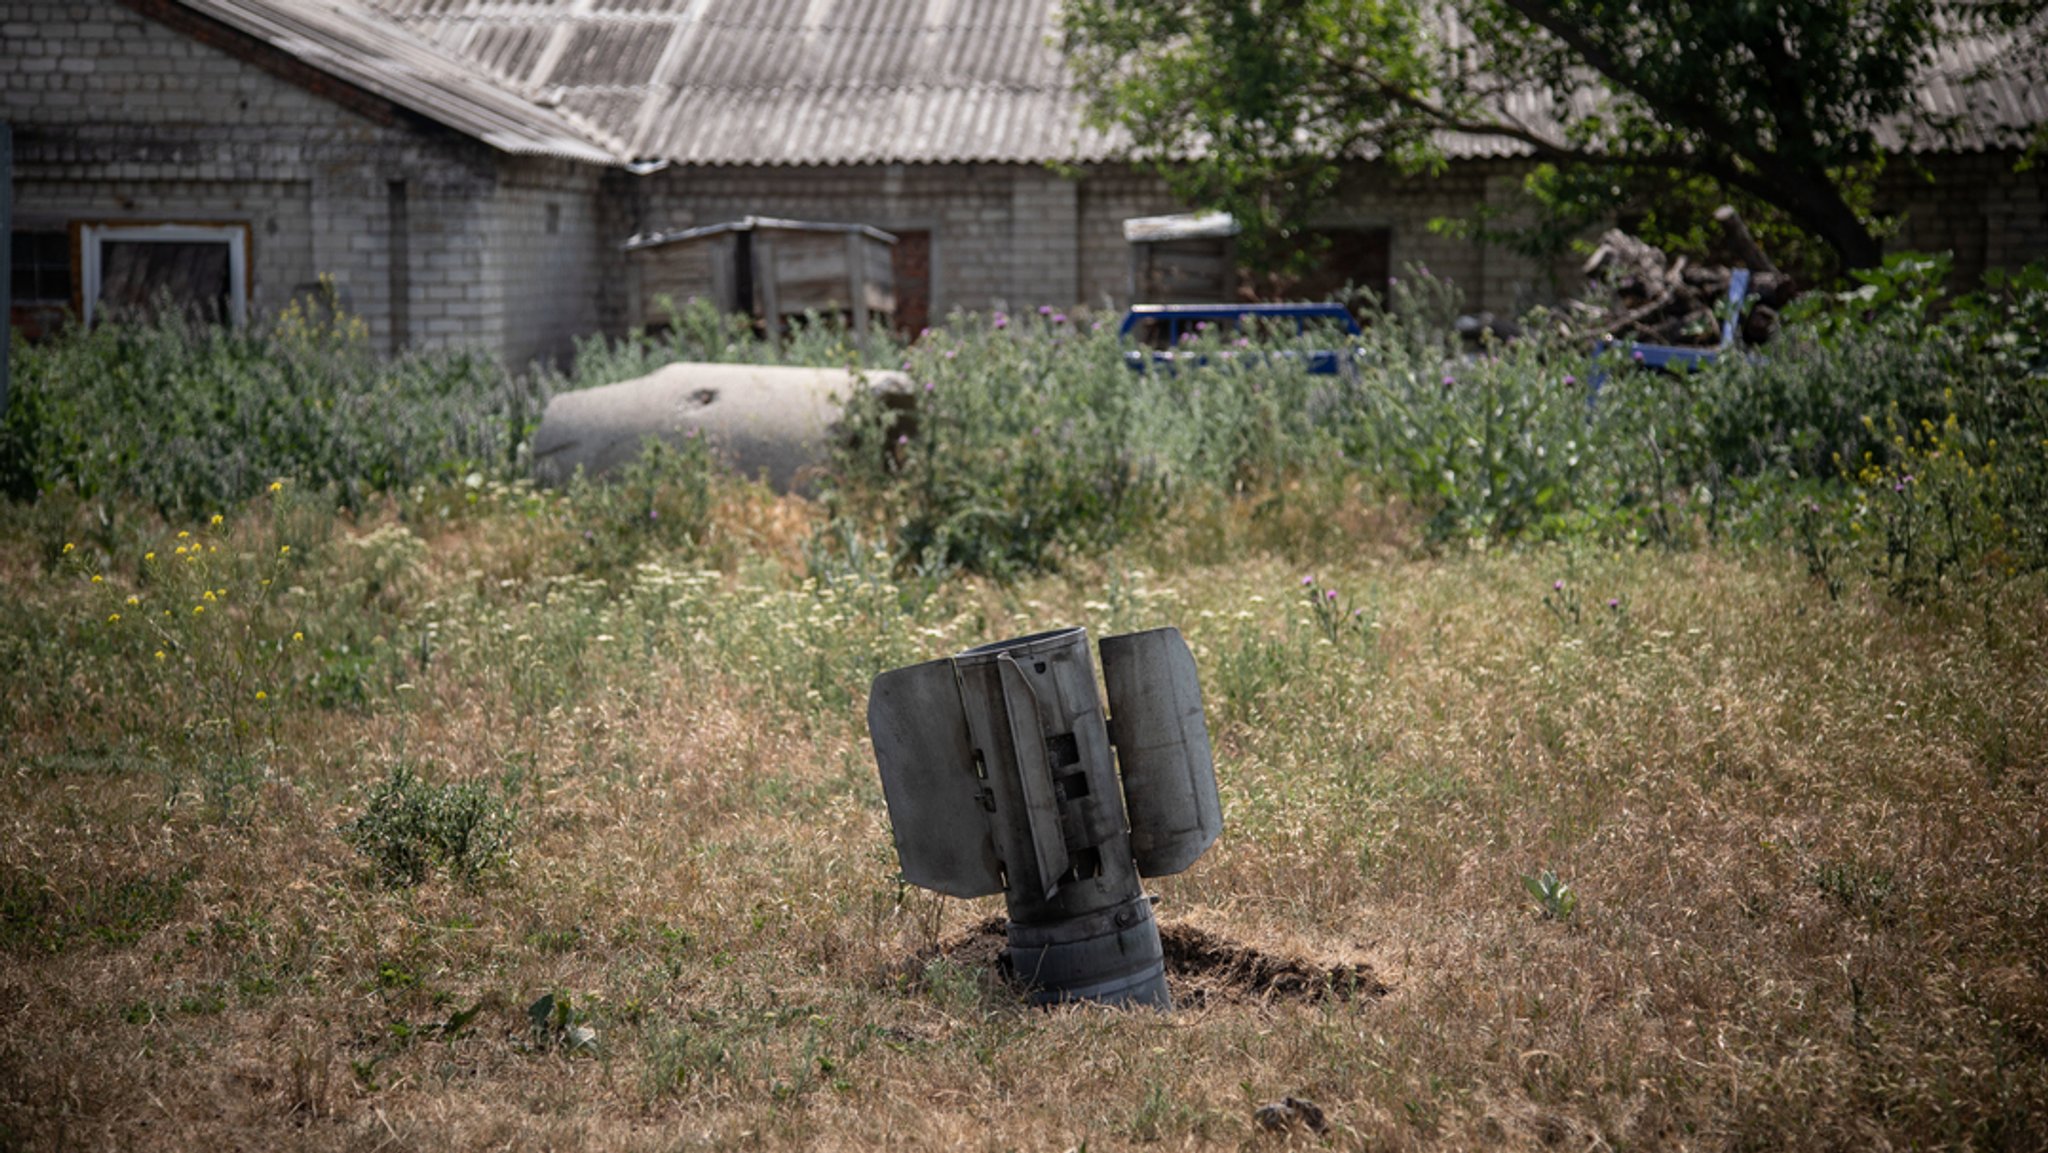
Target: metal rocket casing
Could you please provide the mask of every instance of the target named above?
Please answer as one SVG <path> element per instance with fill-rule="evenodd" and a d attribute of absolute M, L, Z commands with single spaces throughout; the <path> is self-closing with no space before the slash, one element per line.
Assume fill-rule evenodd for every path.
<path fill-rule="evenodd" d="M 1128 902 L 1138 893 L 1137 875 L 1166 876 L 1189 867 L 1221 832 L 1221 813 L 1195 664 L 1177 629 L 1165 628 L 1105 638 L 1100 648 L 1110 713 L 1104 718 L 1084 629 L 1074 628 L 1019 638 L 881 674 L 872 685 L 868 719 L 903 876 L 914 884 L 964 898 L 1006 892 L 1014 922 L 1045 923 L 1092 914 Z"/>

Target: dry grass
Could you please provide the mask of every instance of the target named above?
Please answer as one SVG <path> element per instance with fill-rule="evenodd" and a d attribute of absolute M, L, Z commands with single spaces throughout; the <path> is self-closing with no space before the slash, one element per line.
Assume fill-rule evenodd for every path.
<path fill-rule="evenodd" d="M 1224 511 L 1180 541 L 1009 589 L 969 582 L 905 591 L 851 559 L 802 583 L 803 506 L 757 498 L 725 527 L 727 570 L 699 575 L 681 558 L 614 594 L 550 571 L 547 528 L 502 511 L 407 527 L 372 545 L 302 543 L 297 617 L 231 596 L 213 663 L 159 662 L 102 628 L 106 598 L 137 589 L 131 557 L 94 587 L 16 547 L 0 556 L 24 609 L 3 631 L 10 702 L 0 714 L 0 1146 L 30 1148 L 1205 1147 L 1319 1142 L 1338 1149 L 2048 1147 L 2048 602 L 2010 595 L 1997 611 L 1905 610 L 1858 592 L 1833 605 L 1779 557 L 1542 552 L 1405 560 L 1398 512 L 1324 532 L 1286 507 L 1247 527 Z M 1000 903 L 948 901 L 899 887 L 860 707 L 873 672 L 984 640 L 1072 622 L 1100 633 L 1172 622 L 1188 633 L 1202 668 L 1229 822 L 1223 841 L 1187 875 L 1157 882 L 1169 931 L 1254 962 L 1371 974 L 1386 993 L 1310 999 L 1195 967 L 1176 973 L 1187 1007 L 1174 1014 L 1026 1010 L 992 980 L 976 947 Z M 400 761 L 437 780 L 489 781 L 521 814 L 514 862 L 482 884 L 385 889 L 337 831 Z M 1314 572 L 1364 612 L 1330 642 L 1310 619 L 1299 565 L 1243 546 L 1247 539 L 1363 559 Z M 319 703 L 311 686 L 347 630 L 366 656 L 363 700 Z M 1332 1126 L 1321 1138 L 1264 1134 L 1253 1110 L 1289 1093 L 1321 1104 Z M 566 999 L 598 1042 L 579 1052 L 526 1016 L 542 993 Z M 1520 881 L 1549 869 L 1579 894 L 1569 918 L 1544 919 Z M 267 554 L 281 530 L 249 513 L 222 554 Z M 201 689 L 258 679 L 276 690 L 260 711 Z M 261 648 L 299 627 L 307 647 Z"/>

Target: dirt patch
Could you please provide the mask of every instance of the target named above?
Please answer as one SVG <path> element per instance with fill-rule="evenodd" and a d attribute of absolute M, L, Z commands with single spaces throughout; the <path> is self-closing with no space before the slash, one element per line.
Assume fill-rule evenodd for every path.
<path fill-rule="evenodd" d="M 1186 924 L 1161 923 L 1160 929 L 1169 987 L 1177 1008 L 1196 1008 L 1216 1004 L 1283 1001 L 1310 1002 L 1380 998 L 1390 991 L 1368 964 L 1337 962 L 1268 952 Z M 941 956 L 962 967 L 981 970 L 1000 982 L 999 956 L 1006 944 L 1006 920 L 1000 916 L 986 919 L 941 941 L 935 950 L 919 958 L 919 964 Z"/>
<path fill-rule="evenodd" d="M 1305 1001 L 1375 999 L 1390 991 L 1368 964 L 1327 961 L 1270 953 L 1185 924 L 1161 924 L 1161 933 L 1169 984 L 1178 1007 L 1198 1007 L 1205 1004 L 1247 1001 Z"/>

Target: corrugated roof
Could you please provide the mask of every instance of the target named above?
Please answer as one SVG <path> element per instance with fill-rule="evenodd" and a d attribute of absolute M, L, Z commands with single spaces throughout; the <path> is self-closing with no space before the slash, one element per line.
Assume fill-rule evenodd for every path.
<path fill-rule="evenodd" d="M 507 90 L 501 81 L 443 48 L 385 20 L 357 4 L 293 0 L 179 0 L 183 6 L 273 46 L 308 65 L 508 153 L 551 156 L 612 165 L 623 158 L 623 149 L 598 126 L 577 121 Z"/>
<path fill-rule="evenodd" d="M 183 0 L 184 5 L 250 33 L 325 71 L 502 149 L 612 163 L 635 159 L 698 165 L 826 165 L 899 162 L 1087 162 L 1116 156 L 1118 139 L 1088 126 L 1057 47 L 1056 0 Z M 1997 146 L 2048 120 L 2048 89 L 2027 83 L 2015 37 L 1979 35 L 1951 41 L 1931 67 L 1919 93 L 1919 115 L 1881 125 L 1884 146 L 1916 151 Z M 1455 159 L 1527 155 L 1528 147 L 1497 136 L 1445 135 L 1439 143 Z M 1533 131 L 1557 133 L 1548 100 L 1537 92 L 1509 96 L 1506 110 Z M 1923 130 L 1928 123 L 1954 125 L 1946 135 Z"/>
<path fill-rule="evenodd" d="M 824 165 L 893 162 L 1033 162 L 1107 160 L 1112 139 L 1087 127 L 1057 48 L 1057 0 L 468 0 L 359 0 L 393 23 L 466 58 L 529 97 L 550 100 L 616 135 L 634 157 L 704 165 Z"/>

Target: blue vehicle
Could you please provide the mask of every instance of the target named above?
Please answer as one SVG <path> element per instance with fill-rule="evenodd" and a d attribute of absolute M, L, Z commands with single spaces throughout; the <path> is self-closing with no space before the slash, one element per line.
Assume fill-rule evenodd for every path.
<path fill-rule="evenodd" d="M 1350 337 L 1362 334 L 1362 327 L 1343 305 L 1335 303 L 1223 303 L 1215 304 L 1142 304 L 1132 306 L 1119 325 L 1119 337 L 1152 346 L 1125 351 L 1126 364 L 1134 371 L 1144 372 L 1154 363 L 1171 370 L 1180 357 L 1204 364 L 1206 355 L 1176 352 L 1185 337 L 1214 325 L 1250 334 L 1252 330 L 1271 331 L 1274 325 L 1290 323 L 1297 338 L 1318 325 L 1331 325 Z M 1348 371 L 1354 354 L 1350 348 L 1337 349 L 1283 350 L 1278 354 L 1285 357 L 1305 356 L 1308 373 L 1331 376 Z"/>

